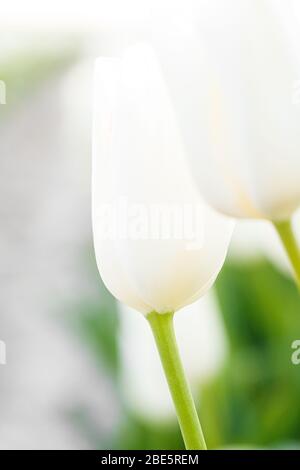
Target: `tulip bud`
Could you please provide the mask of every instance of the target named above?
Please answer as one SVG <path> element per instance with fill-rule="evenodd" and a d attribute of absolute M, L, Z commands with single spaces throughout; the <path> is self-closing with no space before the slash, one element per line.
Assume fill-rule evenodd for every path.
<path fill-rule="evenodd" d="M 154 53 L 150 47 L 141 45 L 131 48 L 122 59 L 97 59 L 95 80 L 93 144 L 92 204 L 94 243 L 98 267 L 102 278 L 107 287 L 116 298 L 146 315 L 153 311 L 160 313 L 173 312 L 193 302 L 206 292 L 213 283 L 224 261 L 232 231 L 232 221 L 216 213 L 205 204 L 199 195 L 185 162 L 185 150 L 170 98 Z"/>

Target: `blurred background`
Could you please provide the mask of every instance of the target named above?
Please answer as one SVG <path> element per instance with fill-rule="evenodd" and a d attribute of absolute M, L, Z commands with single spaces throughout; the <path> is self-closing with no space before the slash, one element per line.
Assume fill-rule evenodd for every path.
<path fill-rule="evenodd" d="M 168 391 L 147 323 L 141 315 L 119 305 L 103 287 L 96 268 L 92 244 L 90 208 L 90 188 L 92 77 L 94 59 L 100 55 L 119 55 L 126 46 L 147 38 L 156 22 L 168 24 L 170 16 L 190 15 L 204 7 L 207 1 L 86 0 L 69 3 L 65 0 L 47 2 L 11 0 L 1 5 L 0 24 L 0 80 L 6 84 L 6 104 L 0 103 L 0 338 L 7 345 L 7 365 L 0 365 L 0 449 L 181 449 L 182 443 Z M 239 222 L 231 246 L 230 255 L 213 291 L 195 304 L 176 314 L 176 325 L 179 344 L 196 399 L 209 448 L 298 448 L 300 441 L 300 367 L 291 363 L 291 343 L 300 337 L 300 302 L 282 249 L 271 227 L 265 222 Z M 300 3 L 295 1 L 295 10 L 300 19 Z M 300 216 L 294 221 L 300 229 Z"/>

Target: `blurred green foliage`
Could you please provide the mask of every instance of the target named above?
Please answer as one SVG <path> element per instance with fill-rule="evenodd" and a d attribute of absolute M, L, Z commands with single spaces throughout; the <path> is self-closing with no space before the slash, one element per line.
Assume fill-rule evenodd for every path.
<path fill-rule="evenodd" d="M 75 60 L 78 55 L 77 48 L 68 48 L 60 50 L 45 50 L 33 52 L 31 50 L 27 50 L 10 54 L 7 58 L 0 60 L 0 80 L 4 82 L 6 86 L 6 104 L 0 107 L 0 120 L 10 112 L 18 102 L 24 98 L 45 80 L 49 79 Z"/>
<path fill-rule="evenodd" d="M 102 283 L 100 288 L 103 293 L 103 297 L 107 297 L 110 299 L 100 303 L 90 302 L 85 302 L 78 306 L 72 322 L 75 326 L 78 334 L 83 342 L 87 345 L 95 359 L 103 366 L 104 366 L 111 377 L 117 380 L 119 371 L 119 362 L 118 339 L 117 333 L 118 327 L 118 318 L 116 304 L 105 289 Z"/>
<path fill-rule="evenodd" d="M 216 283 L 215 290 L 228 341 L 228 352 L 222 367 L 214 377 L 206 383 L 199 384 L 198 404 L 202 422 L 209 448 L 233 447 L 238 448 L 265 447 L 296 448 L 300 438 L 300 369 L 291 362 L 291 343 L 300 336 L 300 296 L 292 280 L 276 268 L 268 260 L 261 259 L 250 262 L 228 261 L 224 267 Z M 118 315 L 115 301 L 101 284 L 101 304 L 89 305 L 85 304 L 78 312 L 80 334 L 90 347 L 97 359 L 104 363 L 117 385 L 119 372 L 118 363 Z M 128 409 L 122 395 L 122 388 L 119 383 L 118 390 L 122 415 L 119 427 L 113 435 L 99 442 L 99 448 L 132 449 L 182 449 L 183 445 L 179 430 L 176 422 L 152 422 Z"/>
<path fill-rule="evenodd" d="M 123 450 L 134 450 L 138 449 L 145 450 L 152 449 L 159 450 L 163 450 L 167 449 L 172 450 L 183 449 L 183 443 L 180 431 L 177 425 L 174 421 L 168 422 L 160 421 L 162 422 L 148 420 L 129 410 L 124 410 L 125 413 L 119 428 L 112 441 L 114 449 Z"/>
<path fill-rule="evenodd" d="M 257 260 L 249 263 L 227 262 L 216 283 L 216 291 L 229 345 L 229 352 L 223 367 L 214 379 L 203 385 L 200 391 L 201 403 L 201 416 L 209 447 L 213 448 L 233 444 L 248 444 L 260 446 L 272 446 L 284 441 L 294 443 L 300 440 L 300 370 L 291 361 L 292 350 L 291 345 L 294 340 L 300 337 L 300 299 L 299 294 L 292 280 L 279 271 L 266 260 Z"/>
<path fill-rule="evenodd" d="M 80 298 L 80 300 L 64 317 L 67 323 L 67 328 L 71 327 L 77 336 L 90 352 L 92 358 L 102 367 L 104 367 L 107 373 L 117 386 L 118 384 L 120 366 L 118 336 L 119 323 L 117 302 L 104 285 L 99 275 L 93 250 L 89 244 L 84 251 L 83 249 L 82 257 L 79 261 L 80 271 L 84 273 L 85 279 L 89 286 L 91 294 L 84 298 Z"/>

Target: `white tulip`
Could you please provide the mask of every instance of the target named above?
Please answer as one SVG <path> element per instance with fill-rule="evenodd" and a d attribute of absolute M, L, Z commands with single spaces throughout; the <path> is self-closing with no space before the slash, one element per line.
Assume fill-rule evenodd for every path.
<path fill-rule="evenodd" d="M 195 178 L 206 200 L 219 211 L 234 217 L 265 218 L 272 220 L 285 220 L 290 217 L 300 204 L 300 27 L 295 18 L 289 1 L 277 0 L 212 0 L 204 5 L 199 13 L 198 26 L 194 32 L 187 28 L 179 34 L 176 29 L 177 39 L 169 35 L 169 41 L 157 46 L 168 85 L 173 92 L 173 100 L 189 150 L 188 154 Z M 206 58 L 201 49 L 201 45 L 205 46 Z"/>
<path fill-rule="evenodd" d="M 232 230 L 232 221 L 212 211 L 201 199 L 186 166 L 183 143 L 171 102 L 156 59 L 152 49 L 146 46 L 136 46 L 127 52 L 122 60 L 100 59 L 97 64 L 95 82 L 95 104 L 93 138 L 93 162 L 92 203 L 94 240 L 97 262 L 101 276 L 107 287 L 116 298 L 146 315 L 154 336 L 176 410 L 186 449 L 207 449 L 190 389 L 187 383 L 177 347 L 173 325 L 173 313 L 196 300 L 206 292 L 213 283 L 224 261 Z"/>
<path fill-rule="evenodd" d="M 195 180 L 203 196 L 210 205 L 222 213 L 238 218 L 266 219 L 272 221 L 287 251 L 300 285 L 300 252 L 292 230 L 290 220 L 300 203 L 300 26 L 295 17 L 290 0 L 211 0 L 203 3 L 193 22 L 194 27 L 185 25 L 183 20 L 177 20 L 176 28 L 171 29 L 157 40 L 157 30 L 153 36 L 166 81 L 170 90 Z"/>
<path fill-rule="evenodd" d="M 160 313 L 173 312 L 194 301 L 204 294 L 213 283 L 224 261 L 232 230 L 232 222 L 210 209 L 200 198 L 185 164 L 183 144 L 167 91 L 153 52 L 149 47 L 141 45 L 133 48 L 126 53 L 123 59 L 99 59 L 96 66 L 93 141 L 93 170 L 92 193 L 94 242 L 98 267 L 102 278 L 107 287 L 117 299 L 145 314 L 155 311 Z M 191 215 L 194 233 L 185 234 L 187 214 Z M 165 217 L 159 220 L 155 218 L 157 208 L 163 208 Z M 164 229 L 163 239 L 150 231 L 154 229 Z"/>

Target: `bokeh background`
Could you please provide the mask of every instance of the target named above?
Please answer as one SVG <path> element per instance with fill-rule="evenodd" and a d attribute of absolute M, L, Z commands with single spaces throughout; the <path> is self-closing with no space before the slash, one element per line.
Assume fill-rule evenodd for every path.
<path fill-rule="evenodd" d="M 192 15 L 204 8 L 206 1 L 87 0 L 71 2 L 64 0 L 48 2 L 10 0 L 0 6 L 0 79 L 6 83 L 6 104 L 0 104 L 0 339 L 6 342 L 8 364 L 0 366 L 0 449 L 175 449 L 183 447 L 169 395 L 148 325 L 141 315 L 118 304 L 104 288 L 96 269 L 92 244 L 90 206 L 91 123 L 93 60 L 100 55 L 119 55 L 126 46 L 147 38 L 156 21 L 167 26 L 171 16 Z M 291 363 L 291 343 L 300 337 L 300 298 L 292 279 L 285 256 L 271 226 L 263 222 L 239 222 L 232 242 L 229 256 L 214 289 L 206 297 L 176 315 L 176 328 L 180 347 L 210 448 L 298 448 L 300 441 L 300 367 Z M 300 19 L 300 3 L 295 1 L 295 10 Z M 300 216 L 294 222 L 300 228 Z"/>

